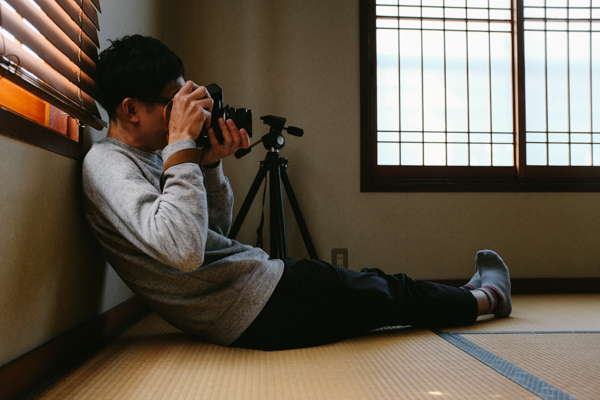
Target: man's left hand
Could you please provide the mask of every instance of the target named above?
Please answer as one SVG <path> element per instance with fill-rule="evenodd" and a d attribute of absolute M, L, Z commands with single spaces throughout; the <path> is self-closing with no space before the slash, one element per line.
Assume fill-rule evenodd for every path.
<path fill-rule="evenodd" d="M 233 120 L 229 119 L 225 121 L 221 117 L 218 122 L 224 139 L 222 144 L 218 142 L 212 128 L 208 128 L 208 135 L 210 146 L 203 148 L 203 152 L 201 166 L 213 165 L 222 159 L 233 154 L 240 148 L 249 148 L 250 144 L 249 135 L 245 129 L 238 130 Z"/>

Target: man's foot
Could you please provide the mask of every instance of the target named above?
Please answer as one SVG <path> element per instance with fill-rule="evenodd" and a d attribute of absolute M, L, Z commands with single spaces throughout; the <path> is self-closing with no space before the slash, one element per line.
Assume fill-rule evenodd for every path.
<path fill-rule="evenodd" d="M 477 270 L 471 279 L 468 283 L 460 287 L 460 288 L 469 290 L 473 290 L 481 287 L 482 285 L 481 277 L 478 270 Z"/>
<path fill-rule="evenodd" d="M 491 305 L 488 314 L 492 313 L 497 317 L 508 317 L 512 311 L 510 274 L 507 267 L 499 255 L 490 250 L 482 250 L 477 253 L 476 260 L 476 267 L 481 277 L 481 287 L 476 289 L 484 292 L 490 300 Z"/>

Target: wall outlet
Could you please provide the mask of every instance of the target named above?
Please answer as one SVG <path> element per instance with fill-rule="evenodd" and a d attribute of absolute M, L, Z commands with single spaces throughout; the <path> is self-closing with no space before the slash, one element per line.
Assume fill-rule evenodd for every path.
<path fill-rule="evenodd" d="M 336 266 L 348 269 L 348 249 L 344 248 L 335 248 L 333 249 L 332 250 L 332 263 L 335 267 Z"/>

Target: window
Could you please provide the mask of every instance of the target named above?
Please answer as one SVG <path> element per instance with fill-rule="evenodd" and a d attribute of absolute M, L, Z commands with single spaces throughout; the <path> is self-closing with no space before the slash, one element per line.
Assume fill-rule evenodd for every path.
<path fill-rule="evenodd" d="M 98 44 L 97 36 L 99 0 L 0 0 L 0 131 L 66 156 L 79 158 L 81 154 L 78 143 L 81 126 L 88 125 L 100 130 L 107 125 L 100 118 L 94 98 L 96 91 L 94 79 Z"/>
<path fill-rule="evenodd" d="M 600 190 L 600 0 L 363 0 L 361 4 L 361 185 L 362 191 L 417 190 L 447 191 L 530 190 Z"/>

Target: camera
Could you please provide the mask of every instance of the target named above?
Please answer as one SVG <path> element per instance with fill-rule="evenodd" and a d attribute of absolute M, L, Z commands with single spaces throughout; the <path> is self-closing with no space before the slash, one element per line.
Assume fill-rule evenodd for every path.
<path fill-rule="evenodd" d="M 219 143 L 223 143 L 224 140 L 221 129 L 218 122 L 219 118 L 223 118 L 225 121 L 229 119 L 233 120 L 238 129 L 245 129 L 250 137 L 252 137 L 252 111 L 244 108 L 234 108 L 227 105 L 223 105 L 223 90 L 215 83 L 205 86 L 213 101 L 213 107 L 211 117 L 211 126 Z M 208 132 L 205 126 L 196 141 L 197 147 L 203 147 L 209 145 Z"/>

